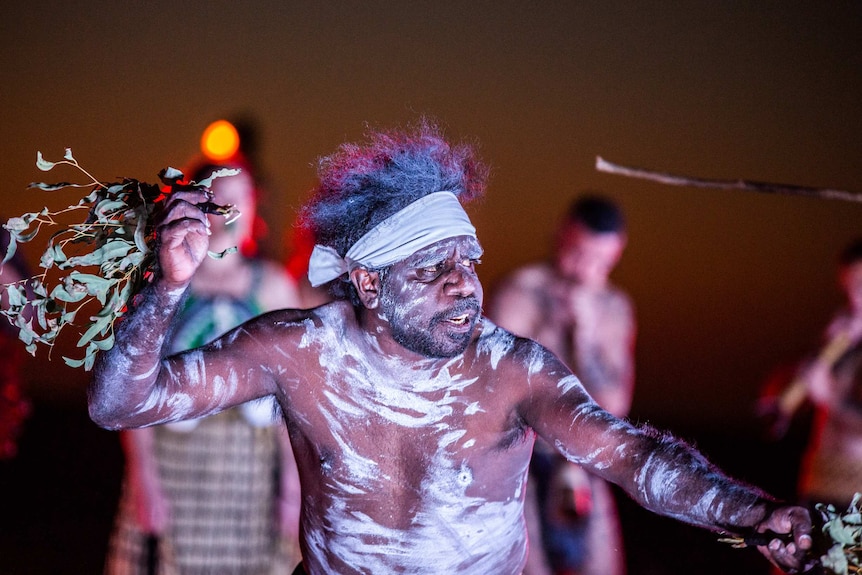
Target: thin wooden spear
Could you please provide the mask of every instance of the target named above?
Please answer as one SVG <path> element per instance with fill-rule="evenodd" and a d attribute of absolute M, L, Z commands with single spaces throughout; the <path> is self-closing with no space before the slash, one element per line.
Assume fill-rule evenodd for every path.
<path fill-rule="evenodd" d="M 596 167 L 597 171 L 653 181 L 670 185 L 730 190 L 754 191 L 764 193 L 794 195 L 855 202 L 862 202 L 862 194 L 843 190 L 780 184 L 743 180 L 716 180 L 681 176 L 644 169 L 623 166 L 606 161 L 602 157 L 596 156 Z"/>

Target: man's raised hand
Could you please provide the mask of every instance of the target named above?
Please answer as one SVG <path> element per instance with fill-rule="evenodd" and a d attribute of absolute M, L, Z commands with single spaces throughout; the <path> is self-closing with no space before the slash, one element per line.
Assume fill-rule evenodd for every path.
<path fill-rule="evenodd" d="M 204 190 L 196 191 L 177 190 L 170 194 L 166 202 L 164 216 L 157 229 L 158 237 L 158 257 L 161 281 L 171 288 L 184 287 L 189 283 L 195 271 L 207 254 L 210 231 L 208 218 L 197 205 L 212 200 L 212 193 Z"/>

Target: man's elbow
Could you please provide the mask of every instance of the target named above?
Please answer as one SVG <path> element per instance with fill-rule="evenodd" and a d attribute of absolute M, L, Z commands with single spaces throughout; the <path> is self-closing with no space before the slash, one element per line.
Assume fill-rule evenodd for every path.
<path fill-rule="evenodd" d="M 112 430 L 118 430 L 126 428 L 130 426 L 125 422 L 121 412 L 110 402 L 105 397 L 101 397 L 95 393 L 91 389 L 88 395 L 88 410 L 91 420 L 97 425 L 105 429 Z"/>
<path fill-rule="evenodd" d="M 119 419 L 112 414 L 109 410 L 106 410 L 96 403 L 90 402 L 88 406 L 89 414 L 90 417 L 93 422 L 100 427 L 110 430 L 119 430 L 124 428 Z"/>

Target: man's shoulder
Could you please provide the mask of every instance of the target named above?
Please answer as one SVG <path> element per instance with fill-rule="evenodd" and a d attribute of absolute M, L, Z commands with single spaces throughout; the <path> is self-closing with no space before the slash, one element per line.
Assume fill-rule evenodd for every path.
<path fill-rule="evenodd" d="M 524 359 L 544 352 L 545 348 L 535 340 L 519 336 L 508 330 L 496 324 L 489 318 L 483 317 L 480 332 L 474 341 L 477 357 L 485 361 L 490 361 L 495 370 L 501 362 L 514 363 L 518 365 L 524 365 Z"/>
<path fill-rule="evenodd" d="M 281 329 L 302 332 L 319 332 L 324 331 L 329 332 L 333 331 L 342 332 L 346 330 L 352 316 L 352 307 L 348 302 L 332 301 L 312 309 L 294 309 L 288 308 L 275 310 L 259 316 L 260 320 L 269 323 Z"/>

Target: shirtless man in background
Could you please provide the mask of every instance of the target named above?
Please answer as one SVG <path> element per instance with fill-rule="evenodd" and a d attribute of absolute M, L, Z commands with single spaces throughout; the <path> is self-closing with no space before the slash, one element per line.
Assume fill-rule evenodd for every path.
<path fill-rule="evenodd" d="M 811 519 L 805 508 L 779 504 L 758 490 L 725 476 L 682 442 L 648 428 L 634 426 L 598 406 L 565 364 L 536 342 L 515 336 L 481 316 L 483 293 L 475 268 L 483 251 L 462 204 L 482 194 L 487 173 L 468 146 L 447 144 L 437 129 L 424 122 L 411 131 L 369 134 L 367 143 L 346 145 L 320 162 L 320 185 L 302 214 L 317 242 L 308 271 L 312 285 L 330 284 L 335 300 L 313 310 L 277 310 L 249 321 L 202 348 L 164 357 L 160 350 L 190 281 L 207 250 L 207 217 L 195 206 L 209 198 L 205 192 L 172 193 L 160 230 L 159 274 L 117 328 L 116 345 L 98 358 L 89 395 L 90 416 L 100 425 L 114 430 L 205 416 L 259 397 L 274 396 L 282 408 L 299 469 L 302 490 L 301 541 L 304 571 L 313 575 L 372 573 L 518 575 L 526 562 L 527 542 L 523 513 L 524 489 L 533 444 L 537 435 L 592 472 L 619 485 L 646 508 L 706 528 L 742 534 L 767 530 L 792 536 L 786 541 L 776 537 L 759 550 L 790 572 L 802 569 L 810 542 Z"/>
<path fill-rule="evenodd" d="M 557 230 L 552 257 L 548 261 L 527 265 L 515 271 L 500 284 L 487 314 L 495 323 L 519 336 L 534 339 L 551 351 L 575 372 L 586 390 L 599 405 L 617 417 L 627 417 L 631 405 L 634 383 L 634 347 L 636 327 L 632 305 L 628 296 L 609 282 L 609 276 L 621 257 L 627 241 L 625 222 L 621 209 L 609 198 L 590 193 L 573 201 Z M 528 525 L 533 542 L 524 575 L 566 574 L 593 575 L 621 575 L 626 571 L 622 535 L 612 491 L 604 481 L 564 458 L 551 446 L 539 439 L 535 448 L 526 500 Z"/>

